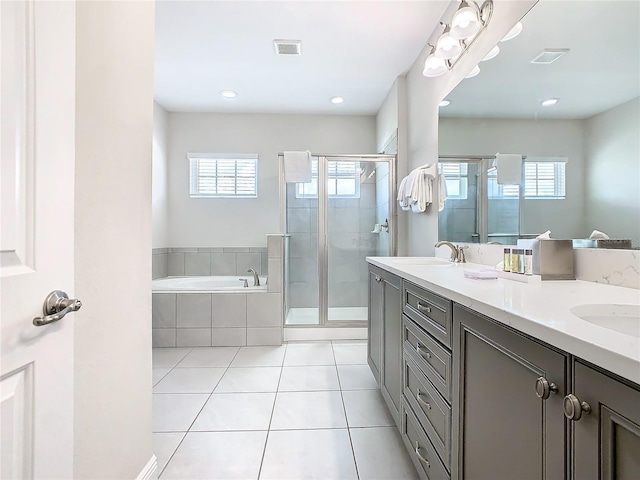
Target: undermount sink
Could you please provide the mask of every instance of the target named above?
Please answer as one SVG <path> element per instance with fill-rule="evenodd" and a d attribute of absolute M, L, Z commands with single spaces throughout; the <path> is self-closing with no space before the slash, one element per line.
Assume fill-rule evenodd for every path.
<path fill-rule="evenodd" d="M 628 335 L 640 338 L 640 305 L 600 304 L 587 304 L 577 306 L 570 309 L 572 314 L 586 321 L 611 330 Z"/>
<path fill-rule="evenodd" d="M 397 263 L 405 265 L 421 265 L 442 266 L 451 265 L 451 263 L 447 260 L 435 257 L 398 257 L 393 260 Z"/>

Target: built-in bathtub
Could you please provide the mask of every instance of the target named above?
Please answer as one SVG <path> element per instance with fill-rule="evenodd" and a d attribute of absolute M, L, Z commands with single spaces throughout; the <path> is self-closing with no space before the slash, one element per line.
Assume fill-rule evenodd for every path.
<path fill-rule="evenodd" d="M 152 287 L 153 309 L 152 313 L 153 327 L 153 347 L 239 346 L 252 345 L 280 345 L 282 341 L 282 293 L 269 293 L 267 286 L 267 278 L 260 277 L 261 286 L 253 287 L 253 275 L 191 277 L 169 277 L 153 280 Z M 248 286 L 244 287 L 246 278 Z"/>

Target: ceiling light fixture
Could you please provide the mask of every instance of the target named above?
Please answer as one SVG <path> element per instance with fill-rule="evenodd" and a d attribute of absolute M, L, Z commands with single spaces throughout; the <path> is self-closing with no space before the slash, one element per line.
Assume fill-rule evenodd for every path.
<path fill-rule="evenodd" d="M 523 30 L 523 26 L 521 22 L 517 22 L 513 28 L 500 40 L 500 42 L 504 42 L 512 39 L 519 35 L 522 31 Z"/>
<path fill-rule="evenodd" d="M 335 96 L 330 98 L 331 103 L 336 104 L 340 104 L 344 102 L 344 98 L 340 96 Z"/>
<path fill-rule="evenodd" d="M 223 98 L 228 99 L 232 99 L 236 97 L 237 97 L 238 93 L 232 90 L 221 90 L 219 93 Z"/>
<path fill-rule="evenodd" d="M 492 48 L 492 50 L 480 61 L 486 61 L 490 60 L 494 58 L 499 54 L 500 50 L 498 46 L 499 45 L 497 45 Z"/>
<path fill-rule="evenodd" d="M 493 0 L 485 0 L 480 7 L 474 0 L 463 0 L 449 23 L 441 22 L 444 28 L 442 32 L 435 43 L 428 43 L 432 48 L 425 61 L 423 75 L 427 77 L 437 77 L 452 69 L 459 60 L 478 37 L 478 34 L 486 28 L 491 18 L 493 11 Z"/>
<path fill-rule="evenodd" d="M 541 104 L 543 106 L 552 106 L 557 104 L 559 100 L 559 98 L 550 98 L 542 101 Z"/>
<path fill-rule="evenodd" d="M 445 107 L 449 105 L 450 105 L 450 101 L 448 100 L 443 100 L 439 103 L 439 107 Z"/>
<path fill-rule="evenodd" d="M 480 68 L 477 64 L 465 77 L 465 79 L 472 78 L 476 76 L 480 73 Z"/>

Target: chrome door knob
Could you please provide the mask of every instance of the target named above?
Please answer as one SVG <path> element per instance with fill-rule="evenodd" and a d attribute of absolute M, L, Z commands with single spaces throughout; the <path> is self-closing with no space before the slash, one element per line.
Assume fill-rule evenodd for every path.
<path fill-rule="evenodd" d="M 550 383 L 546 378 L 541 376 L 536 381 L 535 389 L 536 391 L 536 395 L 540 398 L 544 400 L 548 399 L 551 393 L 558 393 L 558 386 L 554 383 Z"/>
<path fill-rule="evenodd" d="M 56 322 L 62 319 L 67 313 L 79 310 L 82 306 L 81 301 L 76 299 L 69 299 L 68 295 L 64 292 L 59 290 L 54 290 L 46 298 L 43 304 L 43 317 L 37 317 L 33 319 L 33 325 L 37 326 L 41 326 Z"/>
<path fill-rule="evenodd" d="M 563 402 L 563 408 L 565 416 L 569 419 L 575 421 L 579 421 L 582 417 L 583 413 L 586 415 L 590 414 L 592 410 L 590 406 L 587 402 L 581 402 L 574 394 L 570 394 L 565 396 Z"/>

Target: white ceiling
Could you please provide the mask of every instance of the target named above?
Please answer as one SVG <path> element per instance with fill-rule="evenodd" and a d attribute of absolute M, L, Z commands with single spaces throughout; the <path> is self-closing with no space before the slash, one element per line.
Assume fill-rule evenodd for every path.
<path fill-rule="evenodd" d="M 541 118 L 586 118 L 636 97 L 640 94 L 640 2 L 636 0 L 580 1 L 540 0 L 523 19 L 523 32 L 515 39 L 499 44 L 501 51 L 497 58 L 480 63 L 481 73 L 474 78 L 466 79 L 447 96 L 452 105 L 440 109 L 440 115 L 448 117 Z M 528 62 L 545 48 L 571 48 L 569 53 L 550 65 L 535 65 Z M 555 107 L 542 107 L 539 101 L 552 97 L 561 98 Z"/>
<path fill-rule="evenodd" d="M 156 3 L 155 84 L 155 99 L 169 111 L 212 112 L 248 112 L 338 114 L 376 114 L 397 76 L 406 72 L 414 62 L 440 19 L 449 2 L 436 0 L 420 1 L 323 1 L 300 0 L 294 1 L 160 1 Z M 273 39 L 302 40 L 302 55 L 285 57 L 275 55 Z M 218 92 L 224 89 L 236 90 L 239 96 L 232 100 L 224 100 Z M 346 102 L 335 106 L 328 99 L 333 96 L 343 96 Z"/>

